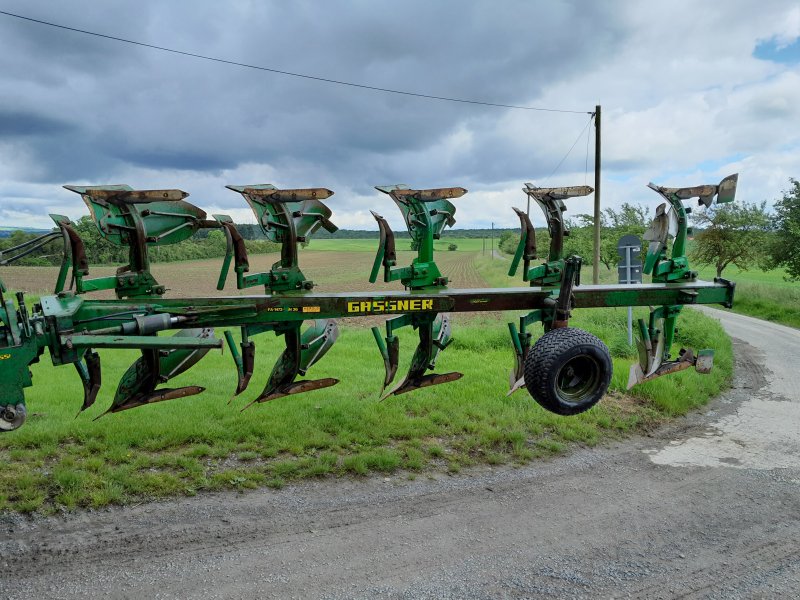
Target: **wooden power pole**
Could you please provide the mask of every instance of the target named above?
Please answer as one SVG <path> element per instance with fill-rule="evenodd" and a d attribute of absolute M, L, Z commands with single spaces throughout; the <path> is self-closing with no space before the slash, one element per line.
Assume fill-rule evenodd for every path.
<path fill-rule="evenodd" d="M 596 104 L 596 109 L 594 114 L 595 124 L 595 171 L 594 194 L 594 242 L 593 275 L 592 280 L 594 285 L 599 283 L 600 245 L 600 229 L 601 213 L 600 204 L 601 182 L 600 176 L 601 170 L 601 106 Z"/>

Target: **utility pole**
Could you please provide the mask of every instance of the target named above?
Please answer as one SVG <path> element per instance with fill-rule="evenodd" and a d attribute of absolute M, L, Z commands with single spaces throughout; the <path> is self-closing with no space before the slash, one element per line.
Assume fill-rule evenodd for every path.
<path fill-rule="evenodd" d="M 600 205 L 601 181 L 600 177 L 601 169 L 601 106 L 596 104 L 596 109 L 594 114 L 595 124 L 595 172 L 594 195 L 594 242 L 593 275 L 592 280 L 595 285 L 599 283 L 600 243 L 600 220 L 601 214 Z"/>
<path fill-rule="evenodd" d="M 492 259 L 494 259 L 494 247 L 493 238 L 494 226 L 494 222 L 492 222 L 491 225 L 491 245 L 490 254 Z"/>

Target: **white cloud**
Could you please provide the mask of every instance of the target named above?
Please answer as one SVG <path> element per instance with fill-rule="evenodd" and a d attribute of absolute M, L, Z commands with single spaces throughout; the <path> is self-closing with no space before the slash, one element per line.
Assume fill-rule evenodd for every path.
<path fill-rule="evenodd" d="M 776 43 L 777 49 L 781 49 L 790 45 L 800 37 L 800 6 L 795 5 L 788 10 L 784 16 L 776 21 L 776 29 L 773 34 L 768 39 Z"/>

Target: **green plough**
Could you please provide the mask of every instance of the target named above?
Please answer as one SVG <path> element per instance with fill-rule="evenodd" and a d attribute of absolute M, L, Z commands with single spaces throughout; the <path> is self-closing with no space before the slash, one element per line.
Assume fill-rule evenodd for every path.
<path fill-rule="evenodd" d="M 323 188 L 281 190 L 269 185 L 227 186 L 248 201 L 265 236 L 281 246 L 280 260 L 267 272 L 251 273 L 245 242 L 228 215 L 208 217 L 203 210 L 185 201 L 188 194 L 180 190 L 134 190 L 126 186 L 65 186 L 82 197 L 101 236 L 110 243 L 129 248 L 129 261 L 112 276 L 91 278 L 83 242 L 68 218 L 53 214 L 54 231 L 0 253 L 0 265 L 7 265 L 58 239 L 63 243 L 63 257 L 52 296 L 44 296 L 29 312 L 21 291 L 12 296 L 0 282 L 0 431 L 17 430 L 27 417 L 23 388 L 33 385 L 30 368 L 47 349 L 54 365 L 74 364 L 84 388 L 81 411 L 93 405 L 101 386 L 101 349 L 137 349 L 141 354 L 122 377 L 108 413 L 202 393 L 201 386 L 165 387 L 169 380 L 200 362 L 210 349 L 229 348 L 238 377 L 232 399 L 245 391 L 255 371 L 255 336 L 270 331 L 283 339 L 285 347 L 254 404 L 335 385 L 337 379 L 300 379 L 328 352 L 338 337 L 337 319 L 386 315 L 385 335 L 378 326 L 372 330 L 385 366 L 383 398 L 461 379 L 462 373 L 433 373 L 439 355 L 451 342 L 450 312 L 523 311 L 518 324 L 509 324 L 515 358 L 509 394 L 523 387 L 546 409 L 565 416 L 586 411 L 602 398 L 610 382 L 612 365 L 607 346 L 590 333 L 568 326 L 574 308 L 651 306 L 650 319 L 638 323 L 640 361 L 630 370 L 630 385 L 690 367 L 709 372 L 714 352 L 683 349 L 674 360 L 671 354 L 678 314 L 684 304 L 732 304 L 735 285 L 725 280 L 699 281 L 685 254 L 688 209 L 683 202 L 696 197 L 703 205 L 734 200 L 737 178 L 734 174 L 717 184 L 688 188 L 651 187 L 666 199 L 645 237 L 648 245 L 644 268 L 653 283 L 633 285 L 580 285 L 581 257 L 564 255 L 563 244 L 568 232 L 563 216 L 568 199 L 591 194 L 591 187 L 538 188 L 527 183 L 523 190 L 543 211 L 551 239 L 546 258 L 538 265 L 535 232 L 529 215 L 517 209 L 522 234 L 508 274 L 521 272 L 526 287 L 494 289 L 452 289 L 434 260 L 434 241 L 455 222 L 455 201 L 468 192 L 464 188 L 412 189 L 404 185 L 378 186 L 401 210 L 417 254 L 409 266 L 398 265 L 394 234 L 388 222 L 374 211 L 381 239 L 369 281 L 401 282 L 403 290 L 372 293 L 318 293 L 299 267 L 298 244 L 308 241 L 320 227 L 335 233 L 331 211 L 324 203 L 334 192 Z M 150 271 L 149 248 L 185 241 L 201 229 L 219 229 L 228 243 L 216 288 L 223 290 L 232 266 L 238 290 L 263 286 L 263 294 L 196 298 L 170 298 Z M 411 326 L 420 337 L 407 375 L 394 386 L 400 355 L 398 329 Z M 92 292 L 113 289 L 116 300 L 90 298 Z M 532 345 L 531 324 L 542 324 L 545 333 Z M 232 328 L 240 329 L 240 342 L 235 341 Z"/>

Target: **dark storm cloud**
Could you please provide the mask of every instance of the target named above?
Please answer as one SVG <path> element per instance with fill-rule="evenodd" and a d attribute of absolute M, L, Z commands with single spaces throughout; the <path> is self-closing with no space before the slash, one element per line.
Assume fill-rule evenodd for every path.
<path fill-rule="evenodd" d="M 0 65 L 7 77 L 0 97 L 13 113 L 29 106 L 40 121 L 27 126 L 48 137 L 47 143 L 22 138 L 12 141 L 36 162 L 35 181 L 52 181 L 64 176 L 107 180 L 127 164 L 154 169 L 216 171 L 247 163 L 266 163 L 291 172 L 300 164 L 314 173 L 333 174 L 359 188 L 382 175 L 393 176 L 393 160 L 425 177 L 431 157 L 415 165 L 412 154 L 423 153 L 465 124 L 483 135 L 469 156 L 457 157 L 430 177 L 470 176 L 479 171 L 487 184 L 516 177 L 543 159 L 536 154 L 509 158 L 507 137 L 492 132 L 500 109 L 422 100 L 314 82 L 157 52 L 1 17 L 2 52 Z M 383 87 L 504 103 L 531 104 L 546 86 L 592 67 L 601 55 L 611 54 L 626 36 L 625 25 L 604 2 L 512 2 L 389 2 L 313 3 L 309 2 L 145 3 L 119 2 L 11 2 L 5 9 L 72 26 L 234 60 Z M 570 124 L 566 129 L 577 134 L 582 117 L 537 113 L 537 117 Z M 550 145 L 542 149 L 548 158 L 542 169 L 551 167 Z M 583 109 L 564 97 L 562 107 Z M 572 142 L 565 137 L 557 147 Z"/>
<path fill-rule="evenodd" d="M 26 112 L 21 110 L 17 111 L 8 111 L 0 110 L 0 136 L 7 139 L 12 138 L 45 135 L 58 135 L 70 132 L 74 127 L 64 121 L 45 116 Z"/>

